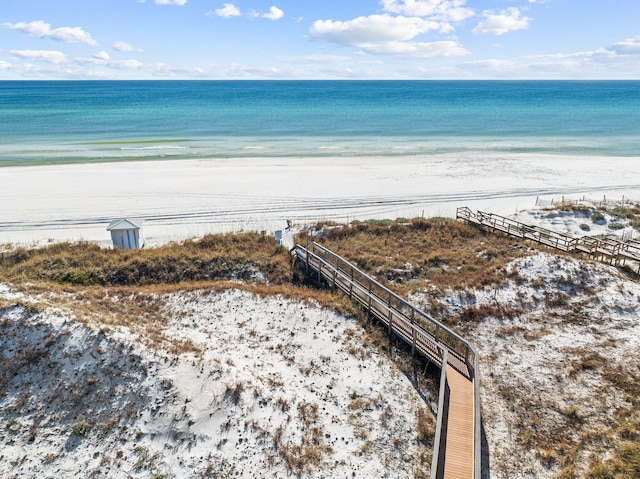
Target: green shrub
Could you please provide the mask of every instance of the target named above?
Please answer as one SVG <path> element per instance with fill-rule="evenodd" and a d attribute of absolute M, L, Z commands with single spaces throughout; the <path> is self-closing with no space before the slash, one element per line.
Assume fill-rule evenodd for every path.
<path fill-rule="evenodd" d="M 82 420 L 77 422 L 72 426 L 72 433 L 77 436 L 85 436 L 89 430 L 90 426 L 86 421 Z"/>
<path fill-rule="evenodd" d="M 616 207 L 611 210 L 611 214 L 617 216 L 622 216 L 626 214 L 628 210 L 628 208 L 621 206 L 617 206 L 619 207 Z"/>
<path fill-rule="evenodd" d="M 588 224 L 582 223 L 584 224 L 580 224 L 580 229 L 583 231 L 590 231 L 590 226 Z"/>
<path fill-rule="evenodd" d="M 604 214 L 598 211 L 596 211 L 591 215 L 591 219 L 592 223 L 596 223 L 601 222 L 605 220 L 605 218 Z"/>
<path fill-rule="evenodd" d="M 608 224 L 608 228 L 611 230 L 617 230 L 624 229 L 625 227 L 625 225 L 621 223 L 615 222 Z"/>
<path fill-rule="evenodd" d="M 365 222 L 371 226 L 388 226 L 392 224 L 394 222 L 390 219 L 371 219 L 373 220 L 368 220 Z"/>

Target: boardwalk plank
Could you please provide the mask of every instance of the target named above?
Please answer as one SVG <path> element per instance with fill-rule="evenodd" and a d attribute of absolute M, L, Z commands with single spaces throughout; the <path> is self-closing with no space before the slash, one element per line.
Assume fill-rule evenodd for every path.
<path fill-rule="evenodd" d="M 447 386 L 446 391 L 441 391 L 441 395 L 447 395 L 446 409 L 440 412 L 443 421 L 441 443 L 437 458 L 436 479 L 474 479 L 474 474 L 479 474 L 479 469 L 475 457 L 478 450 L 475 424 L 476 416 L 474 409 L 476 402 L 474 381 L 475 373 L 470 367 L 464 354 L 456 350 L 456 340 L 450 331 L 440 337 L 445 328 L 437 322 L 429 326 L 430 330 L 423 328 L 415 319 L 416 310 L 387 289 L 379 285 L 372 289 L 373 280 L 359 271 L 357 276 L 364 280 L 366 284 L 354 277 L 354 266 L 341 259 L 348 271 L 341 270 L 339 263 L 329 261 L 300 248 L 300 257 L 304 259 L 307 266 L 331 286 L 336 287 L 368 308 L 369 312 L 387 326 L 391 323 L 390 332 L 410 345 L 414 346 L 417 351 L 437 364 L 441 364 L 444 347 L 447 351 L 447 362 L 445 366 Z M 466 342 L 464 346 L 469 354 L 470 347 Z M 325 249 L 326 254 L 334 254 Z"/>

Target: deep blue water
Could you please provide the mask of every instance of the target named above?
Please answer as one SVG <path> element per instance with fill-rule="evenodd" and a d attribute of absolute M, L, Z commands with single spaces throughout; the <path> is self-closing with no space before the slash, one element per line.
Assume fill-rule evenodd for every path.
<path fill-rule="evenodd" d="M 117 161 L 164 158 L 378 156 L 425 156 L 450 153 L 491 155 L 515 153 L 622 156 L 640 156 L 640 81 L 136 81 L 10 81 L 0 82 L 0 166 L 74 162 Z"/>

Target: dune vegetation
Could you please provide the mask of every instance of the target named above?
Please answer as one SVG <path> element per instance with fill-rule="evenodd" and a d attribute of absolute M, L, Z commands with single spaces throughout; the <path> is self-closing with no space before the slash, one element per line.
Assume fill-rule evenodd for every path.
<path fill-rule="evenodd" d="M 345 225 L 319 223 L 296 237 L 298 244 L 319 241 L 478 344 L 482 358 L 484 423 L 489 443 L 492 477 L 525 477 L 622 479 L 640 477 L 640 390 L 640 358 L 635 348 L 640 287 L 610 267 L 555 252 L 513 238 L 490 234 L 447 218 L 360 221 Z M 88 243 L 63 243 L 35 249 L 11 248 L 0 255 L 0 282 L 45 299 L 50 295 L 72 307 L 81 321 L 106 325 L 126 325 L 141 333 L 149 345 L 162 345 L 177 354 L 199 350 L 187 340 L 170 339 L 162 332 L 166 322 L 159 299 L 161 294 L 202 290 L 242 289 L 260 295 L 276 295 L 301 300 L 312 300 L 354 318 L 360 311 L 342 295 L 310 284 L 293 267 L 288 249 L 275 246 L 272 239 L 254 232 L 229 235 L 210 235 L 200 239 L 135 251 L 103 249 Z M 526 375 L 505 362 L 514 355 L 531 356 Z M 372 332 L 370 342 L 381 351 L 389 352 L 388 341 Z M 637 221 L 635 208 L 618 211 L 628 223 Z M 566 337 L 581 338 L 576 344 L 567 344 Z M 421 440 L 430 443 L 425 431 Z M 549 380 L 558 386 L 549 389 Z"/>

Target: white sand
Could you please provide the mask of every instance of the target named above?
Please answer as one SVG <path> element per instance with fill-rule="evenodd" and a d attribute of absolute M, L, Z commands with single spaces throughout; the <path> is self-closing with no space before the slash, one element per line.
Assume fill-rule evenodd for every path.
<path fill-rule="evenodd" d="M 417 455 L 417 408 L 426 408 L 409 380 L 385 356 L 363 342 L 363 332 L 354 322 L 323 308 L 278 297 L 262 298 L 238 290 L 178 293 L 159 298 L 168 321 L 164 328 L 165 339 L 190 339 L 201 354 L 199 358 L 188 352 L 176 357 L 164 350 L 150 350 L 138 341 L 139 324 L 128 327 L 88 326 L 76 321 L 72 310 L 50 307 L 33 315 L 14 302 L 27 304 L 42 300 L 23 296 L 0 284 L 0 299 L 9 307 L 0 307 L 0 367 L 9 369 L 0 375 L 0 477 L 84 478 L 89 477 L 131 478 L 182 477 L 292 478 L 302 463 L 302 478 L 410 478 L 415 470 L 428 470 L 429 450 L 425 465 Z M 84 419 L 91 427 L 85 435 L 73 434 L 73 425 Z M 323 447 L 316 464 L 305 454 L 315 446 Z"/>
<path fill-rule="evenodd" d="M 143 235 L 148 246 L 200 236 L 207 233 L 246 230 L 275 230 L 285 227 L 287 218 L 300 225 L 319 220 L 347 221 L 358 219 L 428 216 L 454 216 L 456 207 L 463 206 L 508 215 L 533 207 L 537 197 L 559 200 L 563 196 L 574 198 L 585 196 L 603 198 L 639 197 L 640 169 L 637 158 L 562 157 L 531 155 L 507 155 L 491 158 L 467 155 L 395 158 L 274 158 L 161 161 L 1 168 L 0 173 L 0 243 L 41 244 L 49 241 L 84 240 L 110 244 L 107 226 L 112 219 L 123 217 L 144 220 Z"/>
<path fill-rule="evenodd" d="M 483 289 L 445 290 L 440 300 L 445 307 L 447 317 L 456 317 L 463 308 L 488 306 L 523 312 L 512 317 L 489 317 L 475 325 L 469 325 L 462 334 L 475 346 L 480 356 L 482 415 L 489 448 L 492 479 L 555 478 L 565 465 L 559 461 L 548 464 L 542 458 L 544 450 L 529 447 L 522 438 L 532 435 L 558 445 L 565 439 L 584 440 L 574 465 L 578 473 L 575 477 L 586 477 L 591 451 L 601 460 L 610 457 L 613 449 L 610 441 L 616 437 L 609 433 L 603 442 L 584 439 L 590 431 L 608 431 L 618 423 L 617 410 L 627 407 L 637 415 L 638 408 L 629 403 L 629 395 L 612 383 L 610 371 L 620 371 L 631 382 L 636 381 L 640 367 L 640 284 L 625 278 L 612 266 L 569 258 L 547 252 L 531 250 L 530 255 L 516 260 L 506 266 L 507 271 L 517 272 L 520 280 L 509 279 L 505 285 Z M 416 294 L 411 301 L 424 308 L 428 300 Z M 582 368 L 582 360 L 591 357 L 599 358 L 592 366 Z M 566 414 L 573 409 L 579 419 L 577 425 Z"/>
<path fill-rule="evenodd" d="M 1 402 L 8 412 L 0 432 L 0 474 L 36 473 L 44 477 L 87 477 L 87 471 L 110 477 L 147 477 L 154 472 L 176 477 L 207 473 L 209 468 L 240 477 L 290 477 L 281 457 L 275 453 L 274 438 L 281 429 L 286 444 L 298 445 L 305 422 L 299 406 L 306 403 L 317 404 L 321 412 L 315 420 L 331 450 L 311 477 L 410 477 L 415 444 L 415 408 L 419 402 L 408 381 L 371 348 L 359 348 L 361 331 L 338 315 L 293 301 L 256 298 L 241 292 L 175 294 L 162 299 L 169 319 L 166 337 L 189 338 L 204 352 L 201 360 L 184 354 L 177 359 L 145 349 L 131 332 L 108 329 L 105 337 L 75 322 L 72 313 L 51 308 L 31 316 L 21 307 L 11 307 L 3 314 L 3 360 L 21 351 L 38 350 L 44 338 L 60 337 L 33 360 L 47 363 L 13 385 Z M 487 210 L 570 232 L 585 220 L 574 215 L 542 216 L 523 211 L 532 207 L 537 196 L 549 199 L 590 197 L 616 199 L 639 196 L 640 170 L 634 158 L 561 158 L 521 156 L 494 160 L 441 158 L 300 160 L 219 160 L 61 166 L 2 169 L 0 242 L 34 242 L 80 238 L 108 243 L 107 224 L 114 217 L 144 218 L 147 244 L 177 240 L 214 231 L 280 228 L 287 218 L 297 222 L 425 215 L 453 216 L 458 206 Z M 460 291 L 445 291 L 442 300 L 452 315 L 469 304 L 523 307 L 523 314 L 510 319 L 490 318 L 465 333 L 481 354 L 483 419 L 490 450 L 492 478 L 555 477 L 561 465 L 543 466 L 536 454 L 516 440 L 540 414 L 542 433 L 566 422 L 564 411 L 574 406 L 586 425 L 608 429 L 619 407 L 627 405 L 621 391 L 610 387 L 604 396 L 605 365 L 638 371 L 640 289 L 610 268 L 532 251 L 532 255 L 510 265 L 523 279 L 496 289 L 465 291 L 466 305 Z M 587 353 L 598 353 L 609 362 L 572 374 L 572 370 Z M 78 438 L 69 429 L 83 415 L 95 426 L 86 437 Z M 108 420 L 120 418 L 122 388 L 133 395 L 129 415 L 107 428 Z M 0 285 L 0 301 L 30 302 Z M 225 395 L 227 385 L 245 384 L 237 403 Z M 359 397 L 371 406 L 355 416 L 351 407 Z M 588 463 L 588 449 L 579 456 L 578 469 L 583 473 Z M 93 394 L 90 408 L 84 402 L 71 393 Z M 546 300 L 565 294 L 565 303 L 555 307 Z M 118 378 L 109 373 L 113 366 L 127 373 Z M 281 398 L 290 406 L 287 414 L 278 410 Z M 46 382 L 65 373 L 57 388 Z M 384 393 L 387 402 L 378 407 L 378 395 Z M 337 340 L 349 328 L 354 336 Z M 104 346 L 110 354 L 95 353 Z M 516 391 L 512 398 L 501 391 Z M 51 403 L 54 411 L 41 409 Z"/>

